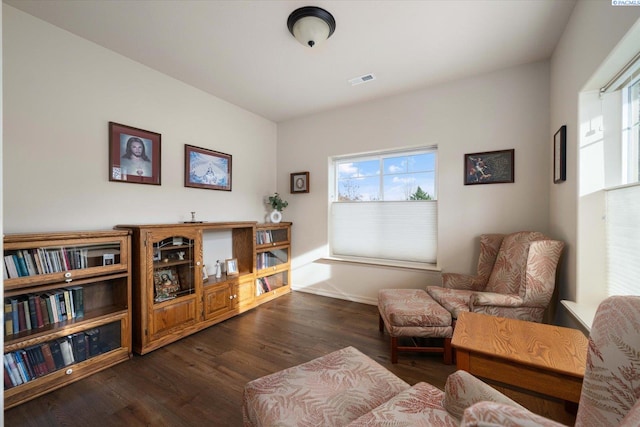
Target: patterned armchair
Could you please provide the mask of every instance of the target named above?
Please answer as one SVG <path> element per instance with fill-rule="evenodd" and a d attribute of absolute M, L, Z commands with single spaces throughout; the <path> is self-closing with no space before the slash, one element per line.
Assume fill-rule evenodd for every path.
<path fill-rule="evenodd" d="M 640 423 L 640 296 L 615 296 L 607 299 L 598 308 L 590 335 L 585 373 L 575 425 L 579 427 L 589 426 L 598 427 L 638 427 Z M 494 402 L 482 402 L 465 409 L 461 426 L 513 425 L 526 426 L 561 426 L 559 424 L 532 413 L 520 407 Z"/>
<path fill-rule="evenodd" d="M 428 286 L 427 291 L 431 297 L 450 312 L 455 319 L 461 311 L 469 311 L 529 321 L 541 322 L 545 310 L 549 304 L 555 287 L 556 271 L 560 256 L 564 246 L 564 242 L 552 240 L 538 232 L 518 232 L 511 234 L 483 234 L 480 240 L 480 253 L 476 275 L 468 275 L 453 273 L 443 273 L 443 286 Z"/>

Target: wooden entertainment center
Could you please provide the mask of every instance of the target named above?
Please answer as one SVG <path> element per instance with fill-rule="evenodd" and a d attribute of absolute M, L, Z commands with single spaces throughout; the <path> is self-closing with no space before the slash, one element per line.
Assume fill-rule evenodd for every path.
<path fill-rule="evenodd" d="M 139 354 L 144 354 L 260 305 L 290 291 L 290 249 L 291 223 L 222 222 L 218 223 L 197 222 L 176 224 L 120 225 L 115 228 L 132 231 L 133 275 L 133 350 Z M 228 258 L 236 268 L 234 272 L 225 272 L 217 279 L 214 266 L 216 261 L 223 263 Z"/>
<path fill-rule="evenodd" d="M 253 308 L 290 291 L 291 223 L 226 222 L 222 223 L 192 223 L 139 225 L 120 225 L 109 231 L 17 234 L 3 236 L 4 263 L 13 267 L 4 280 L 5 316 L 4 355 L 5 377 L 4 408 L 10 408 L 129 359 L 133 352 L 144 354 Z M 217 260 L 233 268 L 216 278 L 215 264 Z"/>

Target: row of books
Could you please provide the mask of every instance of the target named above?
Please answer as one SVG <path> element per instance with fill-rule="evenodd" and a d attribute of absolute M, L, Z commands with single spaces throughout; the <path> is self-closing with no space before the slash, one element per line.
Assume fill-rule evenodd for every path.
<path fill-rule="evenodd" d="M 257 279 L 256 280 L 256 296 L 259 296 L 265 293 L 269 293 L 272 289 L 271 285 L 268 280 L 267 277 L 262 277 Z"/>
<path fill-rule="evenodd" d="M 11 335 L 44 327 L 48 325 L 77 318 L 82 318 L 84 314 L 84 300 L 83 287 L 79 286 L 69 287 L 70 288 L 56 289 L 46 293 L 30 294 L 14 297 L 6 298 L 4 307 L 5 335 Z"/>
<path fill-rule="evenodd" d="M 110 350 L 110 345 L 105 346 L 101 341 L 99 327 L 90 330 L 74 334 L 49 342 L 4 354 L 4 389 L 20 385 L 75 363 L 80 362 Z"/>
<path fill-rule="evenodd" d="M 262 269 L 279 265 L 285 263 L 286 259 L 285 260 L 281 259 L 272 252 L 264 252 L 258 254 L 256 258 L 256 263 L 257 269 Z"/>
<path fill-rule="evenodd" d="M 71 270 L 87 268 L 88 249 L 84 248 L 80 248 L 66 249 L 62 247 L 58 248 L 41 248 L 20 250 L 14 251 L 4 256 L 4 273 L 6 278 L 15 278 L 43 274 L 47 274 Z"/>
<path fill-rule="evenodd" d="M 273 242 L 272 230 L 260 230 L 256 232 L 256 244 L 260 245 L 261 244 L 268 244 Z"/>

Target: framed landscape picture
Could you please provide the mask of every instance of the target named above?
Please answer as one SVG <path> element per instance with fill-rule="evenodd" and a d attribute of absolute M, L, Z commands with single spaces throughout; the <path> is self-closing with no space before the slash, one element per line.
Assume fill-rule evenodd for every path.
<path fill-rule="evenodd" d="M 185 187 L 190 187 L 216 190 L 231 191 L 232 165 L 232 156 L 228 154 L 189 145 L 185 145 Z"/>
<path fill-rule="evenodd" d="M 465 154 L 464 157 L 464 185 L 503 183 L 514 183 L 514 149 L 505 150 Z"/>
<path fill-rule="evenodd" d="M 113 122 L 109 122 L 109 181 L 161 185 L 161 134 L 120 124 Z"/>

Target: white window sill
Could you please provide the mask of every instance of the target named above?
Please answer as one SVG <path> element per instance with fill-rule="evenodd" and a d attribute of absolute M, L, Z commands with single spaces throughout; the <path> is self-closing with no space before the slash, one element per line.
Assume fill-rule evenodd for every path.
<path fill-rule="evenodd" d="M 407 262 L 395 260 L 369 259 L 363 258 L 334 257 L 324 257 L 320 259 L 327 263 L 363 264 L 366 265 L 370 265 L 386 267 L 390 267 L 428 271 L 440 272 L 441 270 L 437 265 L 425 263 L 413 262 Z"/>
<path fill-rule="evenodd" d="M 571 301 L 566 300 L 562 300 L 561 303 L 569 312 L 586 330 L 590 332 L 593 322 L 598 306 L 589 304 L 581 304 Z"/>

